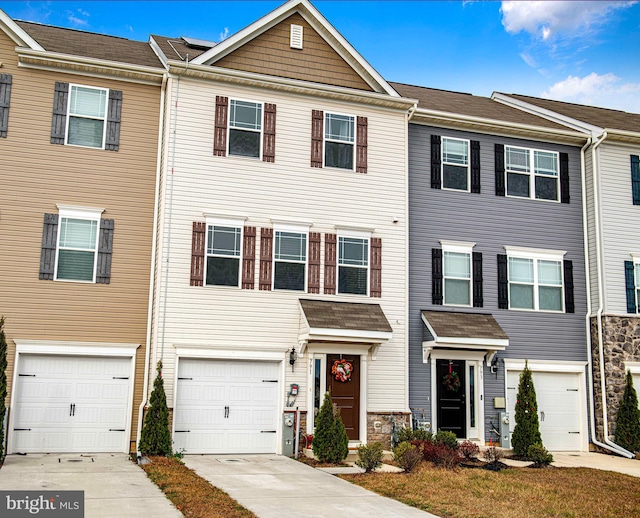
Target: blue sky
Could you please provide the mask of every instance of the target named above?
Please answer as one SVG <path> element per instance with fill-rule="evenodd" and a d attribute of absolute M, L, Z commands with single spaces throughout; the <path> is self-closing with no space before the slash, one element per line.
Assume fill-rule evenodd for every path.
<path fill-rule="evenodd" d="M 522 94 L 614 108 L 640 113 L 640 1 L 527 1 L 505 2 L 463 1 L 357 1 L 315 0 L 314 4 L 329 21 L 384 78 L 393 81 L 489 96 L 494 91 Z M 185 36 L 218 41 L 238 31 L 283 3 L 278 1 L 182 1 L 104 1 L 0 2 L 0 7 L 13 18 L 144 40 L 152 33 L 170 36 Z"/>

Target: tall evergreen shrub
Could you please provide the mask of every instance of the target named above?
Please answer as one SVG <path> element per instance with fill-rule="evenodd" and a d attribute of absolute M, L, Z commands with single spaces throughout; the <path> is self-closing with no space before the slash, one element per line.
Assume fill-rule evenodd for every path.
<path fill-rule="evenodd" d="M 0 459 L 4 458 L 4 438 L 5 438 L 3 425 L 3 421 L 6 411 L 5 400 L 7 393 L 7 382 L 6 378 L 7 358 L 7 347 L 6 336 L 4 330 L 5 319 L 3 315 L 0 319 Z"/>
<path fill-rule="evenodd" d="M 150 397 L 150 403 L 145 417 L 139 445 L 139 450 L 142 454 L 148 455 L 166 456 L 172 454 L 172 447 L 170 431 L 168 410 L 162 375 L 162 362 L 158 362 L 157 367 L 157 375 L 154 381 L 154 387 Z"/>
<path fill-rule="evenodd" d="M 515 408 L 515 420 L 516 422 L 511 441 L 514 452 L 517 456 L 527 457 L 529 447 L 538 444 L 542 444 L 541 435 L 539 429 L 538 409 L 535 390 L 530 369 L 527 362 L 523 371 L 520 376 L 516 403 Z"/>
<path fill-rule="evenodd" d="M 314 438 L 312 444 L 313 453 L 321 462 L 339 463 L 347 457 L 348 453 L 348 437 L 338 409 L 334 411 L 334 407 L 328 392 L 327 392 L 317 417 Z"/>
<path fill-rule="evenodd" d="M 637 393 L 633 385 L 633 379 L 630 371 L 627 371 L 626 377 L 625 388 L 620 405 L 616 421 L 615 442 L 624 448 L 632 452 L 640 452 L 640 410 L 638 406 L 638 398 Z"/>

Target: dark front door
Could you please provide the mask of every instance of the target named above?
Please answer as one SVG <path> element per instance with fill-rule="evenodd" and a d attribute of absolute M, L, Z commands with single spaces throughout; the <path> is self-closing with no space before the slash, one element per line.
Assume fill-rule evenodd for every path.
<path fill-rule="evenodd" d="M 327 389 L 330 393 L 332 401 L 340 410 L 340 414 L 348 436 L 349 440 L 359 440 L 359 406 L 360 384 L 360 357 L 355 355 L 327 355 Z"/>
<path fill-rule="evenodd" d="M 465 394 L 466 390 L 465 383 L 465 361 L 461 360 L 436 360 L 438 422 L 437 423 L 438 429 L 454 432 L 458 438 L 466 438 L 466 411 Z"/>

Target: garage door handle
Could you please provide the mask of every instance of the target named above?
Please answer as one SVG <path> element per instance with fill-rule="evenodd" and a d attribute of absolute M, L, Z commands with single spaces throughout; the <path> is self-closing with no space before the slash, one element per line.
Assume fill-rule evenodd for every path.
<path fill-rule="evenodd" d="M 565 389 L 568 391 L 573 391 L 577 392 L 580 390 L 576 389 Z"/>
<path fill-rule="evenodd" d="M 36 377 L 36 375 L 34 374 L 19 374 L 19 377 Z"/>
<path fill-rule="evenodd" d="M 274 430 L 269 430 L 265 431 L 261 431 L 260 433 L 276 433 L 276 431 Z"/>
<path fill-rule="evenodd" d="M 175 430 L 175 433 L 188 433 L 191 431 L 189 430 Z"/>
<path fill-rule="evenodd" d="M 580 434 L 580 432 L 578 431 L 574 431 L 576 432 L 567 432 L 570 434 Z"/>
<path fill-rule="evenodd" d="M 225 409 L 224 418 L 228 418 L 229 416 L 229 406 L 225 406 Z"/>
<path fill-rule="evenodd" d="M 540 412 L 541 416 L 541 421 L 544 422 L 545 418 L 545 412 L 543 411 Z"/>
<path fill-rule="evenodd" d="M 130 378 L 128 377 L 113 377 L 112 379 L 124 380 L 128 380 Z"/>
<path fill-rule="evenodd" d="M 110 432 L 114 431 L 119 432 L 123 432 L 126 430 L 124 429 L 109 429 Z"/>
<path fill-rule="evenodd" d="M 262 380 L 263 382 L 270 383 L 276 383 L 279 381 L 277 380 Z"/>
<path fill-rule="evenodd" d="M 31 431 L 31 429 L 29 428 L 15 428 L 12 430 L 17 431 Z"/>
<path fill-rule="evenodd" d="M 193 380 L 193 378 L 189 377 L 178 377 L 178 380 Z"/>
<path fill-rule="evenodd" d="M 69 416 L 74 416 L 75 414 L 75 404 L 70 404 L 70 412 Z"/>

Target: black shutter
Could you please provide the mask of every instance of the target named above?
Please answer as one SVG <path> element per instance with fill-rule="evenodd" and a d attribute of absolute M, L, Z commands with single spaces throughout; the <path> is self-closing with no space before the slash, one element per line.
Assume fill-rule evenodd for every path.
<path fill-rule="evenodd" d="M 624 261 L 625 273 L 625 285 L 626 289 L 627 309 L 627 313 L 637 313 L 635 291 L 635 286 L 634 263 L 631 261 Z"/>
<path fill-rule="evenodd" d="M 496 196 L 505 196 L 506 192 L 505 185 L 505 158 L 504 145 L 495 143 L 495 192 Z"/>
<path fill-rule="evenodd" d="M 503 254 L 497 254 L 498 274 L 498 305 L 499 309 L 508 309 L 508 279 L 507 256 Z"/>
<path fill-rule="evenodd" d="M 121 120 L 122 100 L 123 96 L 121 91 L 109 90 L 109 99 L 107 115 L 107 123 L 105 148 L 106 150 L 115 151 L 119 151 L 119 144 Z"/>
<path fill-rule="evenodd" d="M 568 153 L 560 153 L 559 156 L 560 178 L 560 185 L 561 203 L 570 203 L 570 187 L 569 178 Z"/>
<path fill-rule="evenodd" d="M 55 85 L 53 111 L 50 143 L 64 145 L 65 140 L 67 109 L 69 89 L 69 83 L 56 82 Z"/>
<path fill-rule="evenodd" d="M 473 279 L 473 307 L 483 307 L 483 277 L 482 254 L 478 252 L 473 252 L 472 255 Z"/>
<path fill-rule="evenodd" d="M 434 248 L 432 251 L 432 303 L 435 305 L 443 305 L 443 287 L 442 256 L 442 250 L 438 248 Z"/>
<path fill-rule="evenodd" d="M 96 276 L 96 283 L 105 284 L 110 284 L 110 276 L 112 257 L 114 223 L 114 219 L 101 219 L 100 224 L 100 231 L 98 247 L 97 267 Z"/>
<path fill-rule="evenodd" d="M 431 135 L 431 188 L 440 189 L 441 187 L 441 137 L 438 135 Z"/>
<path fill-rule="evenodd" d="M 471 140 L 471 193 L 481 193 L 481 178 L 480 171 L 481 173 L 480 158 L 480 142 Z"/>
<path fill-rule="evenodd" d="M 12 79 L 12 75 L 6 74 L 0 74 L 0 138 L 6 138 L 8 129 L 8 117 L 9 113 Z"/>
<path fill-rule="evenodd" d="M 631 171 L 632 185 L 633 205 L 640 205 L 640 157 L 636 155 L 631 155 Z"/>
<path fill-rule="evenodd" d="M 571 260 L 563 260 L 564 276 L 565 307 L 565 313 L 575 313 L 574 289 L 573 276 L 573 266 Z"/>
<path fill-rule="evenodd" d="M 57 243 L 58 214 L 45 214 L 44 218 L 43 233 L 42 237 L 41 254 L 39 280 L 54 280 L 55 259 Z"/>

